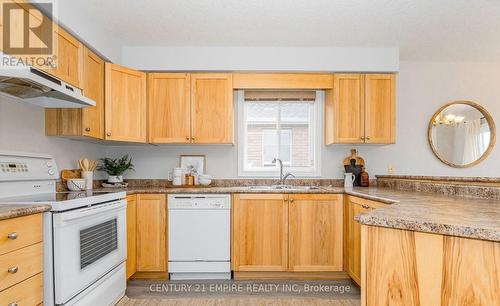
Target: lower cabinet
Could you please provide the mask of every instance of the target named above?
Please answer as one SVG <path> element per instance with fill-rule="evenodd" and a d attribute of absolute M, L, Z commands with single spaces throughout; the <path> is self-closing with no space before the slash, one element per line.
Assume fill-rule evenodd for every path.
<path fill-rule="evenodd" d="M 287 195 L 281 194 L 238 194 L 233 197 L 233 244 L 232 265 L 234 271 L 288 271 L 288 210 Z"/>
<path fill-rule="evenodd" d="M 334 194 L 290 194 L 288 199 L 289 207 L 289 271 L 343 271 L 343 231 L 342 227 L 343 219 L 342 195 Z"/>
<path fill-rule="evenodd" d="M 134 275 L 139 278 L 146 277 L 159 278 L 163 278 L 158 272 L 167 274 L 167 211 L 166 198 L 165 194 L 139 194 L 127 196 L 127 247 L 126 278 L 128 279 Z M 154 273 L 150 275 L 147 273 Z"/>
<path fill-rule="evenodd" d="M 137 199 L 137 195 L 130 195 L 126 197 L 127 201 L 127 207 L 126 211 L 127 217 L 127 250 L 126 273 L 126 278 L 129 279 L 137 270 Z"/>
<path fill-rule="evenodd" d="M 246 271 L 263 272 L 278 271 L 307 272 L 326 271 L 342 271 L 343 253 L 342 245 L 343 237 L 342 218 L 343 212 L 342 195 L 328 194 L 238 194 L 233 197 L 233 240 L 232 267 L 235 272 Z"/>
<path fill-rule="evenodd" d="M 361 299 L 361 305 L 367 306 L 390 305 L 420 305 L 424 306 L 467 305 L 499 305 L 500 297 L 500 243 L 497 242 L 457 237 L 372 226 L 363 226 L 362 231 L 364 236 L 363 245 L 366 255 L 363 261 L 364 270 Z"/>
<path fill-rule="evenodd" d="M 139 194 L 137 197 L 137 206 L 136 210 L 137 218 L 137 257 L 137 272 L 167 272 L 167 207 L 165 194 Z"/>
<path fill-rule="evenodd" d="M 353 219 L 359 214 L 364 213 L 373 209 L 385 206 L 386 204 L 352 196 L 345 196 L 345 202 L 344 227 L 345 231 L 344 244 L 344 255 L 345 253 L 344 269 L 353 280 L 359 285 L 361 284 L 361 225 Z"/>

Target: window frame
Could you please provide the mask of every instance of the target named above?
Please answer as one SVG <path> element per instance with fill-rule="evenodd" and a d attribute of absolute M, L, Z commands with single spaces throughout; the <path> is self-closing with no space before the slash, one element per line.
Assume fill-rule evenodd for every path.
<path fill-rule="evenodd" d="M 291 172 L 297 177 L 321 177 L 321 158 L 322 146 L 323 128 L 322 130 L 323 122 L 322 112 L 324 101 L 324 91 L 316 91 L 316 99 L 313 103 L 313 109 L 311 131 L 312 146 L 309 148 L 313 150 L 312 155 L 314 159 L 314 165 L 307 170 L 291 167 L 284 165 L 283 170 L 285 172 Z M 244 90 L 236 90 L 238 121 L 237 119 L 238 151 L 237 157 L 238 165 L 238 177 L 275 177 L 279 176 L 279 166 L 271 167 L 266 167 L 266 169 L 258 170 L 249 170 L 245 169 L 245 162 L 246 146 L 245 142 L 247 131 L 247 121 L 245 117 L 244 106 Z"/>

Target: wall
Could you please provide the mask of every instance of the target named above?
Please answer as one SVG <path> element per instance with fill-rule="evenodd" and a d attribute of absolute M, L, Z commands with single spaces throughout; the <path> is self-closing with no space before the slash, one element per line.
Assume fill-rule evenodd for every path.
<path fill-rule="evenodd" d="M 16 151 L 52 154 L 55 158 L 60 169 L 69 169 L 78 168 L 78 164 L 77 160 L 84 157 L 95 159 L 103 157 L 104 153 L 104 147 L 98 144 L 71 140 L 57 137 L 47 137 L 44 133 L 45 129 L 44 120 L 44 109 L 27 103 L 19 103 L 17 99 L 10 98 L 0 95 L 0 150 L 5 151 Z"/>
<path fill-rule="evenodd" d="M 316 71 L 399 71 L 399 48 L 302 48 L 280 47 L 123 47 L 122 52 L 122 64 L 142 70 L 218 71 Z"/>
<path fill-rule="evenodd" d="M 468 99 L 476 101 L 490 111 L 496 122 L 500 125 L 500 76 L 500 63 L 448 63 L 426 62 L 401 62 L 398 79 L 397 110 L 397 143 L 393 145 L 374 145 L 354 146 L 344 145 L 322 146 L 322 176 L 328 178 L 342 178 L 342 159 L 348 155 L 350 147 L 357 147 L 360 153 L 365 159 L 370 174 L 387 174 L 388 165 L 394 165 L 396 174 L 469 176 L 498 176 L 500 167 L 500 150 L 495 148 L 489 158 L 475 167 L 462 169 L 451 168 L 441 163 L 432 153 L 427 142 L 427 125 L 434 112 L 442 105 L 450 101 L 460 99 Z M 177 166 L 180 154 L 205 154 L 207 158 L 207 172 L 219 178 L 230 178 L 237 177 L 237 146 L 192 146 L 180 145 L 148 146 L 137 146 L 106 147 L 107 154 L 117 156 L 128 153 L 132 155 L 137 170 L 128 174 L 129 178 L 165 178 L 172 167 Z"/>

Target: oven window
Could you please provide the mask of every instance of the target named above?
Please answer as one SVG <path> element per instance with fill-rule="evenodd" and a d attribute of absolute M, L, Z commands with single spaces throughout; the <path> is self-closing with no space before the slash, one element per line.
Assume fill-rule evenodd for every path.
<path fill-rule="evenodd" d="M 117 249 L 118 245 L 117 240 L 117 219 L 114 219 L 98 224 L 80 231 L 80 251 L 81 269 L 82 269 Z"/>

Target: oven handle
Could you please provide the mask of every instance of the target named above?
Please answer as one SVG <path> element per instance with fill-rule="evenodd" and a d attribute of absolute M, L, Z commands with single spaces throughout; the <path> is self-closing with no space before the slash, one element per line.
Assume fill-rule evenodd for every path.
<path fill-rule="evenodd" d="M 62 222 L 74 220 L 88 217 L 93 215 L 102 213 L 107 211 L 118 210 L 126 206 L 126 200 L 119 200 L 119 201 L 103 204 L 98 205 L 87 208 L 76 210 L 71 212 L 63 213 L 59 214 L 59 220 Z"/>

